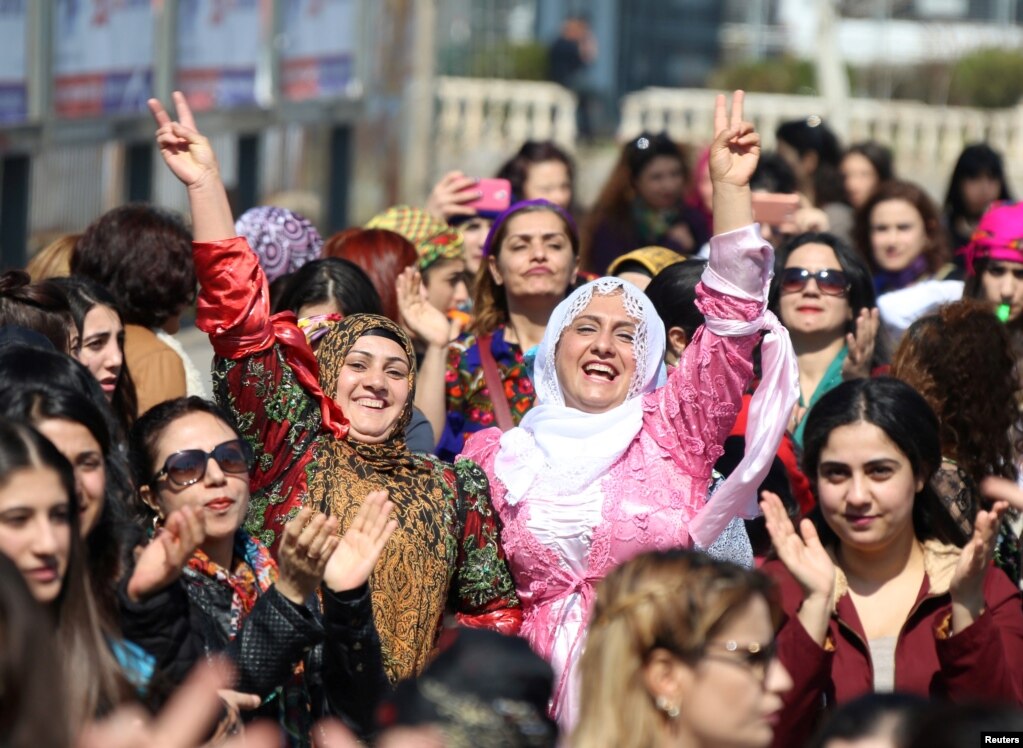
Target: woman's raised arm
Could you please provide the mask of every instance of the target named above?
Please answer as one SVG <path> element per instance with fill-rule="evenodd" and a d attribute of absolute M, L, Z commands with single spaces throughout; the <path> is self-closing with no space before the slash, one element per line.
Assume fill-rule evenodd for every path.
<path fill-rule="evenodd" d="M 193 223 L 194 241 L 206 242 L 230 239 L 236 235 L 232 214 L 215 155 L 208 139 L 198 132 L 193 115 L 182 92 L 174 92 L 173 99 L 179 119 L 175 122 L 157 99 L 149 99 L 148 105 L 158 126 L 156 140 L 162 157 L 172 172 L 187 188 Z"/>

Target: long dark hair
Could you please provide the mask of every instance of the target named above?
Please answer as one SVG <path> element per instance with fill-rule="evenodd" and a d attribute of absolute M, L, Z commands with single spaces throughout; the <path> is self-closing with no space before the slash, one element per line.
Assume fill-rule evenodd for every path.
<path fill-rule="evenodd" d="M 53 470 L 59 477 L 68 499 L 70 544 L 67 570 L 59 596 L 51 608 L 57 628 L 59 659 L 62 665 L 62 677 L 67 690 L 72 729 L 80 728 L 85 722 L 103 714 L 121 702 L 133 697 L 133 691 L 110 650 L 110 632 L 105 630 L 91 591 L 80 532 L 78 502 L 72 468 L 68 462 L 52 444 L 30 427 L 0 418 L 0 489 L 12 473 L 21 469 L 43 468 Z"/>
<path fill-rule="evenodd" d="M 79 348 L 84 345 L 85 319 L 89 312 L 98 306 L 106 307 L 115 312 L 123 326 L 123 317 L 112 294 L 100 284 L 83 277 L 69 276 L 70 277 L 55 278 L 51 281 L 64 291 L 70 306 L 72 316 L 79 334 Z M 136 415 L 138 405 L 135 387 L 125 362 L 121 367 L 111 401 L 111 407 L 126 436 Z M 123 343 L 119 343 L 123 355 Z"/>
<path fill-rule="evenodd" d="M 5 556 L 0 553 L 0 694 L 0 744 L 8 748 L 27 748 L 67 746 L 73 742 L 67 716 L 65 689 L 53 644 L 56 634 L 52 622 L 32 596 L 19 569 Z"/>
<path fill-rule="evenodd" d="M 127 506 L 130 499 L 130 484 L 124 460 L 115 456 L 116 447 L 102 410 L 84 393 L 43 379 L 37 382 L 17 384 L 4 389 L 5 396 L 0 403 L 0 416 L 35 426 L 46 419 L 59 419 L 74 422 L 86 428 L 99 445 L 104 460 L 106 477 L 102 509 L 85 542 L 87 563 L 94 594 L 105 623 L 110 628 L 116 628 L 117 610 L 115 587 L 121 575 L 123 554 L 130 540 Z"/>
<path fill-rule="evenodd" d="M 821 452 L 826 445 L 832 431 L 843 426 L 864 422 L 878 427 L 907 458 L 915 476 L 924 482 L 923 489 L 914 496 L 912 518 L 915 537 L 921 541 L 936 539 L 949 544 L 961 542 L 961 535 L 938 497 L 930 486 L 930 480 L 940 466 L 942 458 L 938 419 L 926 400 L 905 382 L 889 377 L 849 380 L 825 394 L 807 414 L 804 436 L 803 471 L 809 478 L 816 493 Z M 819 505 L 811 515 L 824 544 L 838 545 L 839 539 L 825 520 Z"/>
<path fill-rule="evenodd" d="M 690 181 L 687 153 L 666 132 L 654 133 L 645 131 L 623 145 L 617 161 L 593 205 L 582 232 L 582 241 L 584 250 L 582 266 L 587 266 L 591 245 L 599 227 L 606 222 L 618 226 L 631 226 L 634 184 L 647 166 L 656 158 L 662 156 L 677 160 L 682 170 L 684 186 L 679 198 L 680 204 Z"/>
<path fill-rule="evenodd" d="M 952 173 L 943 206 L 945 215 L 951 228 L 956 220 L 961 218 L 971 221 L 977 220 L 981 216 L 971 214 L 966 205 L 962 189 L 963 181 L 983 176 L 988 176 L 1000 182 L 1001 189 L 997 200 L 1012 200 L 1007 182 L 1003 160 L 1000 154 L 984 142 L 966 146 L 958 158 Z"/>

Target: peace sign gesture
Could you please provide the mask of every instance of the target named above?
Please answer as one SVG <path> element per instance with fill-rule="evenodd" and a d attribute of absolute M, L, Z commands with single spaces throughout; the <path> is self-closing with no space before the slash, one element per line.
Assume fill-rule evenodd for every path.
<path fill-rule="evenodd" d="M 179 117 L 178 121 L 173 120 L 158 100 L 154 98 L 148 99 L 148 106 L 158 126 L 156 140 L 164 161 L 179 180 L 189 188 L 201 186 L 214 179 L 219 180 L 219 167 L 214 153 L 208 139 L 198 132 L 193 115 L 185 97 L 181 92 L 177 91 L 173 94 L 174 105 Z"/>
<path fill-rule="evenodd" d="M 727 110 L 725 96 L 721 94 L 716 97 L 714 120 L 714 139 L 710 148 L 709 164 L 712 182 L 716 185 L 731 185 L 737 187 L 747 187 L 756 167 L 760 154 L 760 137 L 752 123 L 743 121 L 744 91 L 738 90 L 733 93 L 730 116 Z"/>

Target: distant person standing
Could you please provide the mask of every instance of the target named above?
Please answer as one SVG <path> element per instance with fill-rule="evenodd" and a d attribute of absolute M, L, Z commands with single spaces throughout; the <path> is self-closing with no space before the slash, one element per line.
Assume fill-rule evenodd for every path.
<path fill-rule="evenodd" d="M 593 64 L 597 55 L 597 44 L 588 20 L 583 16 L 569 16 L 563 21 L 559 35 L 549 47 L 549 69 L 550 79 L 575 93 L 578 99 L 577 114 L 578 135 L 587 140 L 593 136 L 589 113 L 591 95 L 585 77 L 586 70 Z"/>

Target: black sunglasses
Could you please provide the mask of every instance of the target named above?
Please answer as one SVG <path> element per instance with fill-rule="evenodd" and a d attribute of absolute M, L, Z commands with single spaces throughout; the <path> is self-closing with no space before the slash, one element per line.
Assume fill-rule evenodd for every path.
<path fill-rule="evenodd" d="M 847 293 L 851 285 L 846 274 L 842 270 L 824 269 L 812 272 L 804 268 L 796 267 L 790 267 L 783 270 L 781 274 L 780 287 L 782 293 L 786 294 L 799 292 L 803 290 L 811 278 L 814 279 L 820 292 L 826 295 L 837 296 L 842 296 Z"/>
<path fill-rule="evenodd" d="M 175 486 L 182 488 L 192 485 L 203 479 L 206 473 L 208 461 L 212 457 L 224 472 L 236 474 L 247 474 L 251 466 L 253 457 L 252 450 L 249 444 L 243 440 L 237 439 L 217 445 L 210 453 L 199 449 L 190 449 L 177 452 L 167 457 L 163 467 L 153 478 L 151 483 L 155 483 L 165 477 Z"/>

